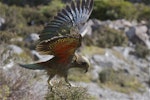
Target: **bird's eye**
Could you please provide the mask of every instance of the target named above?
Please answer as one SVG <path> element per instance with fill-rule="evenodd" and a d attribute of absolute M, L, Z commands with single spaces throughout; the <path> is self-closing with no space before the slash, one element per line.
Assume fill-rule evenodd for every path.
<path fill-rule="evenodd" d="M 87 65 L 87 63 L 85 62 L 80 63 L 83 65 Z"/>

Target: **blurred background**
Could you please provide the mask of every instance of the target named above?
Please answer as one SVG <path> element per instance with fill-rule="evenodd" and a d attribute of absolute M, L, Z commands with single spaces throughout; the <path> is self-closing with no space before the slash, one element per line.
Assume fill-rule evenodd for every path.
<path fill-rule="evenodd" d="M 48 57 L 39 55 L 35 50 L 36 45 L 37 45 L 40 33 L 44 27 L 57 13 L 59 11 L 67 4 L 72 0 L 0 0 L 0 100 L 66 100 L 136 100 L 149 100 L 150 96 L 150 0 L 94 0 L 94 8 L 86 29 L 86 33 L 83 40 L 82 46 L 79 52 L 85 56 L 89 59 L 91 64 L 88 72 L 85 74 L 80 70 L 76 69 L 70 70 L 69 80 L 74 87 L 68 88 L 65 86 L 63 81 L 58 82 L 59 78 L 55 78 L 53 81 L 54 85 L 54 92 L 50 92 L 47 85 L 47 81 L 48 77 L 44 71 L 34 71 L 26 69 L 20 68 L 16 63 L 32 63 L 36 61 L 48 59 Z"/>

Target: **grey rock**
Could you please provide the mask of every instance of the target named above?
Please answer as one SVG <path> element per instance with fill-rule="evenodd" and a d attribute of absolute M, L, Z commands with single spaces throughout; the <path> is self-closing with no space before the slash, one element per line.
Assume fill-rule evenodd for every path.
<path fill-rule="evenodd" d="M 19 54 L 23 53 L 23 50 L 19 47 L 15 45 L 9 45 L 8 48 L 9 49 L 13 51 L 13 53 Z"/>
<path fill-rule="evenodd" d="M 39 39 L 39 35 L 37 33 L 33 33 L 29 35 L 25 40 L 27 42 L 34 42 L 38 40 Z"/>
<path fill-rule="evenodd" d="M 126 58 L 128 58 L 130 56 L 130 52 L 134 52 L 135 51 L 134 48 L 130 47 L 113 47 L 113 49 L 121 53 L 123 57 L 124 56 Z"/>
<path fill-rule="evenodd" d="M 89 93 L 93 94 L 94 95 L 98 98 L 97 100 L 132 100 L 148 100 L 150 91 L 149 92 L 149 87 L 148 83 L 150 78 L 149 74 L 150 70 L 150 65 L 149 61 L 148 61 L 144 59 L 137 58 L 136 56 L 130 54 L 130 51 L 134 51 L 134 49 L 130 47 L 114 47 L 111 49 L 105 49 L 105 54 L 103 55 L 95 54 L 91 57 L 92 61 L 93 68 L 91 72 L 93 82 L 97 82 L 95 81 L 99 79 L 99 74 L 103 69 L 111 67 L 115 70 L 123 69 L 127 75 L 128 74 L 131 75 L 135 77 L 140 81 L 142 85 L 144 85 L 146 89 L 143 93 L 139 93 L 133 92 L 129 95 L 127 94 L 121 93 L 107 89 L 103 88 L 100 88 L 96 83 L 82 84 L 84 86 L 88 88 Z M 113 53 L 115 50 L 115 54 Z M 123 57 L 120 57 L 121 55 Z M 120 56 L 118 56 L 119 54 Z"/>
<path fill-rule="evenodd" d="M 115 91 L 109 90 L 111 89 L 106 89 L 102 88 L 96 84 L 94 83 L 78 83 L 79 86 L 86 87 L 87 88 L 89 93 L 95 97 L 96 97 L 96 100 L 130 100 L 129 96 L 126 94 L 120 93 Z"/>
<path fill-rule="evenodd" d="M 147 26 L 143 25 L 139 26 L 134 26 L 129 29 L 126 33 L 127 36 L 131 42 L 135 44 L 136 43 L 142 42 L 143 43 L 150 49 L 150 39 L 149 41 L 150 38 L 150 37 L 149 37 L 147 31 L 148 33 L 148 29 Z"/>
<path fill-rule="evenodd" d="M 1 17 L 0 18 L 0 30 L 2 26 L 5 22 L 5 19 Z"/>
<path fill-rule="evenodd" d="M 122 29 L 120 30 L 125 30 L 126 27 L 130 27 L 133 26 L 132 23 L 124 19 L 120 19 L 120 20 L 113 21 L 108 25 L 109 27 L 114 29 L 118 30 Z"/>

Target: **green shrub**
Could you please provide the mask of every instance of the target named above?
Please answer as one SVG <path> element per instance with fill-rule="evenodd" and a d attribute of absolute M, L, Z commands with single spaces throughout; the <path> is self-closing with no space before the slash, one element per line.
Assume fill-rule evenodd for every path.
<path fill-rule="evenodd" d="M 145 58 L 150 55 L 150 50 L 143 44 L 142 44 L 138 43 L 140 44 L 136 44 L 135 51 L 135 53 L 138 57 Z"/>
<path fill-rule="evenodd" d="M 148 5 L 150 4 L 150 0 L 132 0 L 133 1 L 135 2 L 133 3 L 138 3 L 136 2 L 141 3 Z M 128 1 L 131 2 L 131 0 L 127 0 L 124 1 Z"/>
<path fill-rule="evenodd" d="M 125 93 L 137 92 L 141 92 L 141 90 L 140 89 L 144 87 L 142 85 L 134 76 L 126 74 L 123 70 L 119 69 L 121 70 L 115 71 L 115 70 L 111 68 L 109 68 L 102 70 L 99 74 L 100 85 L 101 85 L 105 87 L 107 87 L 114 90 Z"/>
<path fill-rule="evenodd" d="M 23 36 L 30 33 L 35 32 L 40 32 L 42 30 L 45 23 L 49 22 L 49 20 L 52 16 L 56 15 L 56 12 L 61 9 L 64 5 L 60 0 L 55 0 L 49 3 L 49 5 L 41 6 L 40 6 L 36 8 L 28 7 L 30 6 L 21 7 L 13 5 L 14 6 L 8 6 L 2 3 L 0 3 L 0 11 L 1 17 L 5 19 L 6 21 L 4 25 L 2 30 L 5 31 L 14 32 L 18 34 Z"/>
<path fill-rule="evenodd" d="M 91 37 L 87 37 L 85 40 L 85 43 L 88 44 L 90 43 L 86 43 L 89 41 L 91 41 L 90 44 L 91 45 L 93 45 L 101 47 L 107 47 L 109 48 L 113 46 L 122 46 L 127 43 L 127 38 L 123 32 L 118 30 L 112 29 L 108 27 L 104 26 L 106 27 L 100 27 L 99 29 L 95 30 L 93 34 L 92 35 L 92 40 Z"/>
<path fill-rule="evenodd" d="M 48 17 L 52 17 L 52 16 L 56 15 L 57 12 L 65 6 L 61 1 L 62 0 L 54 0 L 51 2 L 46 6 L 44 6 L 40 7 L 40 12 L 44 14 L 44 15 Z M 47 19 L 47 21 L 48 21 L 48 20 Z"/>
<path fill-rule="evenodd" d="M 26 5 L 35 6 L 47 4 L 52 0 L 0 0 L 0 2 L 2 2 L 6 4 L 11 5 L 24 6 Z"/>
<path fill-rule="evenodd" d="M 55 84 L 52 89 L 52 90 L 50 89 L 46 95 L 45 99 L 48 100 L 95 100 L 89 93 L 88 95 L 86 88 L 80 87 L 68 87 L 63 84 L 65 83 L 60 82 L 59 83 L 55 83 Z"/>
<path fill-rule="evenodd" d="M 148 6 L 146 6 L 142 4 L 138 4 L 137 6 L 136 4 L 136 7 L 138 11 L 138 16 L 137 20 L 143 20 L 150 21 L 150 7 Z"/>
<path fill-rule="evenodd" d="M 23 35 L 28 34 L 33 32 L 37 32 L 41 31 L 42 27 L 37 24 L 40 24 L 40 22 L 44 22 L 45 21 L 45 17 L 40 13 L 39 12 L 38 10 L 27 7 L 24 9 L 20 7 L 14 6 L 12 6 L 8 7 L 8 6 L 1 3 L 0 2 L 0 6 L 1 10 L 0 8 L 1 17 L 3 17 L 6 21 L 4 25 L 3 24 L 3 29 L 1 30 L 6 31 L 16 33 L 20 35 Z M 28 26 L 28 22 L 31 22 L 29 21 L 33 21 L 35 22 L 34 26 Z"/>
<path fill-rule="evenodd" d="M 22 15 L 26 20 L 26 23 L 33 23 L 30 25 L 37 25 L 44 24 L 44 22 L 45 22 L 49 19 L 45 17 L 47 16 L 43 16 L 45 15 L 39 11 L 41 9 L 39 8 L 33 8 L 26 6 L 24 10 L 23 8 Z"/>
<path fill-rule="evenodd" d="M 133 4 L 130 3 L 123 0 L 96 0 L 95 2 L 94 9 L 92 15 L 94 17 L 102 20 L 106 20 L 111 19 L 109 20 L 121 19 L 123 18 L 131 20 L 136 18 L 137 17 L 137 13 L 136 9 Z"/>

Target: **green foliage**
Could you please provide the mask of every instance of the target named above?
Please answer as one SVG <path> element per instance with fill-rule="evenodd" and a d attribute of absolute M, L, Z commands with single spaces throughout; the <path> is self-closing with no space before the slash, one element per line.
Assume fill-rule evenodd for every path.
<path fill-rule="evenodd" d="M 49 3 L 49 5 L 41 6 L 40 6 L 36 8 L 32 8 L 28 6 L 23 7 L 15 6 L 8 6 L 4 4 L 0 3 L 0 11 L 1 17 L 5 19 L 6 21 L 2 28 L 3 31 L 6 31 L 16 33 L 23 36 L 30 33 L 34 32 L 40 32 L 43 28 L 43 27 L 47 20 L 48 22 L 49 20 L 52 16 L 56 15 L 56 12 L 61 9 L 64 5 L 60 0 L 55 0 Z"/>
<path fill-rule="evenodd" d="M 150 0 L 124 0 L 126 1 L 130 1 L 128 2 L 135 1 L 132 3 L 142 3 L 148 5 L 150 4 Z"/>
<path fill-rule="evenodd" d="M 42 17 L 44 21 L 44 19 L 40 13 L 38 13 L 38 10 L 35 10 L 31 8 L 27 7 L 25 8 L 27 9 L 20 8 L 22 7 L 13 6 L 9 7 L 6 5 L 0 3 L 0 6 L 1 10 L 0 8 L 1 17 L 3 17 L 6 21 L 4 25 L 3 24 L 3 29 L 1 30 L 6 31 L 16 33 L 20 35 L 22 35 L 33 32 L 37 32 L 41 30 L 41 27 L 39 26 L 33 25 L 35 26 L 28 26 L 28 22 L 33 20 L 34 22 L 34 19 L 36 23 L 37 22 L 41 21 Z M 37 21 L 38 20 L 40 21 Z"/>
<path fill-rule="evenodd" d="M 102 20 L 106 20 L 109 19 L 111 20 L 124 18 L 127 19 L 133 19 L 137 17 L 137 12 L 135 6 L 130 3 L 123 0 L 97 0 L 95 1 L 94 10 L 92 16 Z"/>
<path fill-rule="evenodd" d="M 150 51 L 145 45 L 138 43 L 140 44 L 136 44 L 135 51 L 135 53 L 138 57 L 145 58 L 150 55 Z"/>
<path fill-rule="evenodd" d="M 40 12 L 44 14 L 44 15 L 48 17 L 52 17 L 52 15 L 56 15 L 57 12 L 65 6 L 61 1 L 62 0 L 54 0 L 46 6 L 44 6 L 40 8 Z"/>
<path fill-rule="evenodd" d="M 148 6 L 146 6 L 142 4 L 139 4 L 136 6 L 138 11 L 138 16 L 137 20 L 143 20 L 150 21 L 150 7 Z"/>
<path fill-rule="evenodd" d="M 47 19 L 46 15 L 45 17 L 44 14 L 39 11 L 40 9 L 41 8 L 36 8 L 36 9 L 26 6 L 24 10 L 23 8 L 22 15 L 26 20 L 26 23 L 31 23 L 31 25 L 34 24 L 32 25 L 37 24 L 35 25 L 43 24 Z M 45 7 L 45 6 L 44 5 L 44 7 Z"/>
<path fill-rule="evenodd" d="M 6 4 L 11 5 L 24 6 L 26 5 L 35 6 L 46 4 L 47 4 L 51 1 L 49 0 L 0 0 L 0 2 L 2 2 Z"/>
<path fill-rule="evenodd" d="M 64 83 L 58 82 L 60 83 L 55 83 L 55 84 L 52 89 L 52 90 L 50 89 L 46 95 L 45 99 L 48 100 L 95 100 L 89 93 L 88 95 L 86 88 L 80 87 L 68 87 L 63 84 Z"/>
<path fill-rule="evenodd" d="M 142 4 L 143 3 L 147 5 L 149 5 L 150 4 L 150 0 L 142 0 Z"/>
<path fill-rule="evenodd" d="M 95 30 L 92 36 L 92 41 L 90 37 L 86 39 L 88 39 L 93 42 L 90 42 L 90 44 L 95 45 L 101 47 L 109 47 L 109 48 L 113 46 L 121 46 L 125 44 L 126 44 L 127 40 L 127 38 L 123 32 L 118 30 L 112 29 L 108 27 L 101 27 L 97 30 Z M 87 42 L 85 40 L 86 45 L 87 44 L 88 40 Z"/>
<path fill-rule="evenodd" d="M 122 70 L 120 70 L 116 71 L 111 68 L 109 68 L 102 70 L 99 74 L 99 79 L 101 83 L 100 83 L 102 86 L 110 88 L 117 91 L 126 93 L 137 92 L 141 92 L 140 89 L 143 88 L 142 84 L 133 76 L 127 74 Z"/>
<path fill-rule="evenodd" d="M 16 34 L 11 32 L 4 31 L 0 31 L 0 41 L 1 45 L 3 43 L 10 43 L 10 39 L 16 36 Z"/>
<path fill-rule="evenodd" d="M 97 0 L 95 1 L 94 10 L 92 14 L 92 17 L 97 18 L 101 20 L 107 20 L 109 19 L 112 20 L 125 18 L 124 19 L 132 20 L 137 19 L 139 20 L 144 19 L 149 19 L 150 13 L 150 7 L 143 4 L 139 4 L 135 5 L 127 1 L 121 0 Z"/>
<path fill-rule="evenodd" d="M 87 55 L 87 53 L 90 57 L 91 56 L 96 54 L 103 55 L 105 54 L 105 50 L 106 49 L 95 46 L 84 46 L 86 47 L 82 48 L 82 52 L 81 50 L 82 54 Z"/>

